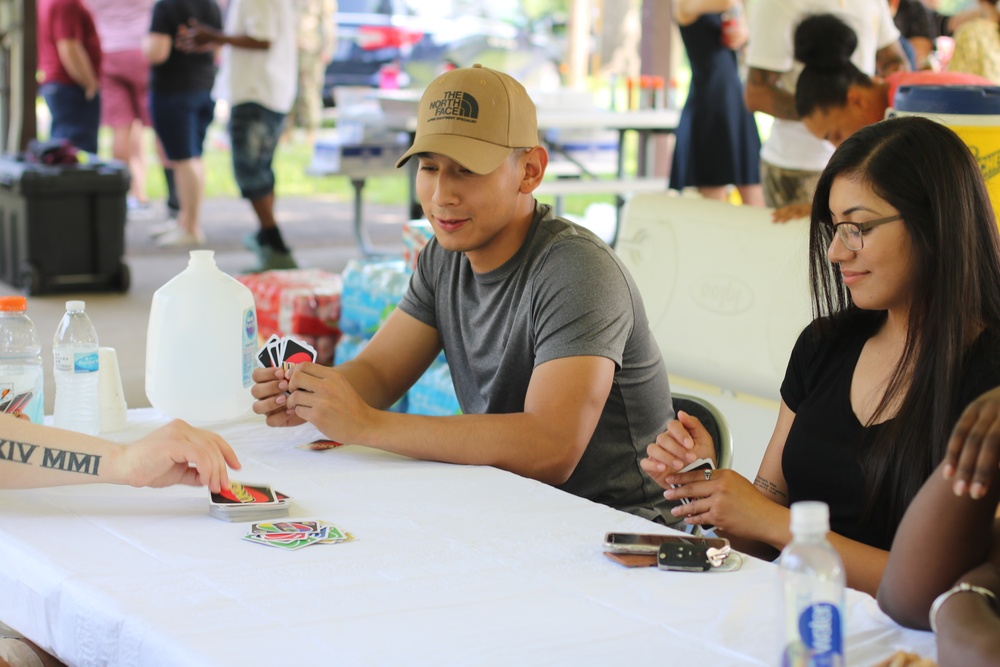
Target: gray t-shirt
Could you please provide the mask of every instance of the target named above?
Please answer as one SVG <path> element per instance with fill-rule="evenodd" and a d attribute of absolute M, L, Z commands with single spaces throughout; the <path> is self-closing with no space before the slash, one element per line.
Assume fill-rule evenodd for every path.
<path fill-rule="evenodd" d="M 583 456 L 562 490 L 649 518 L 661 516 L 654 508 L 665 504 L 661 489 L 638 467 L 647 447 L 674 416 L 664 361 L 651 332 L 639 292 L 630 274 L 612 250 L 590 231 L 553 215 L 549 206 L 537 203 L 534 221 L 522 248 L 503 266 L 483 274 L 476 274 L 464 254 L 443 249 L 433 238 L 422 252 L 400 309 L 439 331 L 462 411 L 467 414 L 522 413 L 533 368 L 554 359 L 576 356 L 599 356 L 611 359 L 617 365 L 613 385 L 597 426 Z"/>

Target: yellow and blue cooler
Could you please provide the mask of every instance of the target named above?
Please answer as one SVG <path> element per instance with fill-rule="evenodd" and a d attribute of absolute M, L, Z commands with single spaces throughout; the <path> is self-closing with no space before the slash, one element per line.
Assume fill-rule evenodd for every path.
<path fill-rule="evenodd" d="M 989 86 L 939 85 L 900 86 L 895 96 L 894 106 L 888 110 L 886 116 L 920 115 L 938 121 L 952 129 L 969 147 L 979 164 L 988 188 L 995 212 L 1000 219 L 1000 87 Z"/>

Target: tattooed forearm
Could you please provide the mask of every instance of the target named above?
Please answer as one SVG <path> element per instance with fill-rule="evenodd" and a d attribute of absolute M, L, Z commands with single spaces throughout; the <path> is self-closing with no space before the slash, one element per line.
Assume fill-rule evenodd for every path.
<path fill-rule="evenodd" d="M 97 476 L 101 459 L 100 455 L 57 449 L 42 446 L 42 459 L 40 463 L 40 467 L 69 472 L 75 472 Z M 0 461 L 7 461 L 31 465 L 31 460 L 39 445 L 0 439 Z"/>
<path fill-rule="evenodd" d="M 785 492 L 774 483 L 759 476 L 757 476 L 754 482 L 755 486 L 762 491 L 767 494 L 779 497 L 783 499 L 787 499 L 787 493 Z"/>
<path fill-rule="evenodd" d="M 748 108 L 752 111 L 759 111 L 785 120 L 799 120 L 799 116 L 796 110 L 794 94 L 782 86 L 781 79 L 782 73 L 750 67 L 748 74 L 746 92 L 746 101 Z"/>
<path fill-rule="evenodd" d="M 20 463 L 28 464 L 31 457 L 38 446 L 31 444 L 0 439 L 0 460 L 5 460 Z"/>

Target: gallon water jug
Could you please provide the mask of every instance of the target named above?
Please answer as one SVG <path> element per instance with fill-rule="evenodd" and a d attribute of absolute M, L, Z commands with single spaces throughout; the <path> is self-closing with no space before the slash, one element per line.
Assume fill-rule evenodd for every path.
<path fill-rule="evenodd" d="M 190 260 L 187 268 L 155 292 L 152 302 L 147 337 L 146 372 L 146 394 L 152 406 L 166 415 L 196 424 L 206 424 L 237 419 L 249 413 L 253 400 L 250 393 L 252 371 L 256 367 L 255 354 L 258 347 L 256 314 L 253 297 L 249 289 L 217 268 L 212 250 L 190 251 Z"/>

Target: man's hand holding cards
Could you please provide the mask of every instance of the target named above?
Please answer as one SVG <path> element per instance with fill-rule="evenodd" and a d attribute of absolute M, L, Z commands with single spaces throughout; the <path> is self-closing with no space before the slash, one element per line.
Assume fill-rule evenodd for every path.
<path fill-rule="evenodd" d="M 295 364 L 307 362 L 315 362 L 317 355 L 316 350 L 308 344 L 289 336 L 280 337 L 273 333 L 266 343 L 258 350 L 257 357 L 258 363 L 261 368 L 275 368 L 280 367 L 287 370 Z"/>

